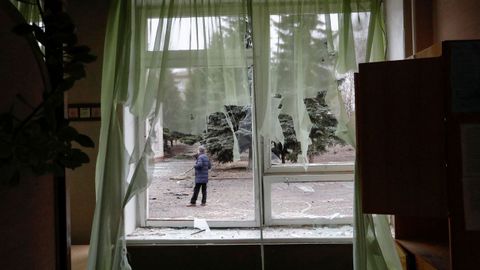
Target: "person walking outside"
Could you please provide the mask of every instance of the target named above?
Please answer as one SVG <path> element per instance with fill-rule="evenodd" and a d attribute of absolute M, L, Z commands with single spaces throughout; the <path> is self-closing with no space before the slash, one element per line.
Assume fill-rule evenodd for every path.
<path fill-rule="evenodd" d="M 206 205 L 207 195 L 208 172 L 211 168 L 211 164 L 208 157 L 205 153 L 205 149 L 203 146 L 199 146 L 198 151 L 198 156 L 196 160 L 196 164 L 194 165 L 195 171 L 195 185 L 193 195 L 188 206 L 196 206 L 196 202 L 200 188 L 201 188 L 202 192 L 202 196 L 201 205 L 204 206 Z"/>

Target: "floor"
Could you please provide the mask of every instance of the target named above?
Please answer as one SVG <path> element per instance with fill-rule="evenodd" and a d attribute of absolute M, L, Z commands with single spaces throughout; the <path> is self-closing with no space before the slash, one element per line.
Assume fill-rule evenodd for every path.
<path fill-rule="evenodd" d="M 88 252 L 89 245 L 72 245 L 71 248 L 71 270 L 86 270 L 87 268 Z"/>

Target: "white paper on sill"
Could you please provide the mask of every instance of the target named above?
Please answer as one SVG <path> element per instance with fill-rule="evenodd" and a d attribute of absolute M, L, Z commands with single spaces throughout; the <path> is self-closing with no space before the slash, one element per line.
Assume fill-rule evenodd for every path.
<path fill-rule="evenodd" d="M 309 186 L 301 185 L 296 187 L 301 190 L 303 190 L 301 191 L 308 193 L 312 193 L 316 191 L 312 188 L 314 187 Z"/>
<path fill-rule="evenodd" d="M 341 214 L 339 213 L 334 213 L 334 214 L 324 217 L 331 220 L 332 220 L 336 218 L 341 217 Z"/>
<path fill-rule="evenodd" d="M 201 230 L 205 230 L 206 232 L 210 232 L 210 229 L 208 224 L 206 220 L 204 219 L 194 218 L 194 223 L 193 227 Z"/>

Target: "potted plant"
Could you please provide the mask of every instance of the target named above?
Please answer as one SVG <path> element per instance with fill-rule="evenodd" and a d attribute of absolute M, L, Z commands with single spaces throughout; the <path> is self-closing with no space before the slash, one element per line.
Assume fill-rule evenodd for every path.
<path fill-rule="evenodd" d="M 38 1 L 36 3 L 41 19 L 41 23 L 23 23 L 16 26 L 13 30 L 20 35 L 30 35 L 43 49 L 37 48 L 37 53 L 41 54 L 46 67 L 49 82 L 42 93 L 42 101 L 38 104 L 30 104 L 22 94 L 17 94 L 16 99 L 11 105 L 11 109 L 0 114 L 0 171 L 1 179 L 0 184 L 13 184 L 17 183 L 21 174 L 32 174 L 37 176 L 51 173 L 58 175 L 64 175 L 64 168 L 74 169 L 89 161 L 88 156 L 79 148 L 75 148 L 72 143 L 76 142 L 84 147 L 94 147 L 94 143 L 88 136 L 81 134 L 70 125 L 68 120 L 63 118 L 64 104 L 64 93 L 72 88 L 75 82 L 85 77 L 85 64 L 93 61 L 97 58 L 91 54 L 88 46 L 78 45 L 74 25 L 69 15 L 62 11 L 56 13 L 43 10 Z M 24 118 L 16 114 L 15 106 L 20 103 L 32 109 Z"/>
<path fill-rule="evenodd" d="M 30 3 L 22 0 L 22 4 L 35 4 L 38 8 L 41 21 L 35 23 L 27 24 L 9 0 L 0 0 L 0 171 L 0 211 L 6 216 L 0 220 L 0 236 L 2 240 L 0 252 L 3 256 L 2 269 L 69 269 L 69 242 L 68 215 L 64 214 L 68 206 L 68 201 L 65 197 L 64 167 L 74 169 L 90 161 L 88 157 L 80 148 L 75 147 L 75 142 L 84 147 L 94 147 L 93 141 L 73 128 L 64 116 L 64 93 L 72 88 L 75 82 L 85 76 L 85 64 L 95 60 L 88 47 L 78 45 L 73 22 L 68 15 L 62 10 L 60 1 L 46 1 L 45 5 L 40 5 L 38 1 Z"/>

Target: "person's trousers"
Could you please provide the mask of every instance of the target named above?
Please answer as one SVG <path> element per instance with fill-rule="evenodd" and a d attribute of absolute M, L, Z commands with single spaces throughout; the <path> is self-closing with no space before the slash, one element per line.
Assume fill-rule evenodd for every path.
<path fill-rule="evenodd" d="M 199 191 L 201 186 L 202 192 L 202 204 L 205 204 L 207 199 L 207 183 L 196 183 L 194 188 L 194 192 L 190 202 L 192 203 L 190 204 L 195 204 L 198 197 Z"/>

